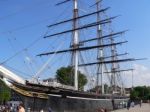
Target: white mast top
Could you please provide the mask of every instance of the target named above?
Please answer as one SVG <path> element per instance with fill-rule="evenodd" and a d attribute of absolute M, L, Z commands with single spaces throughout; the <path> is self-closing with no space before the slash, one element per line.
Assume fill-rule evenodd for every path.
<path fill-rule="evenodd" d="M 104 74 L 102 73 L 104 72 L 103 69 L 104 69 L 103 66 L 105 65 L 101 64 L 99 65 L 98 66 L 97 82 L 97 86 L 99 86 L 99 78 L 101 81 L 101 94 L 104 94 L 104 90 L 103 77 Z M 103 45 L 103 39 L 100 39 L 101 36 L 102 38 L 102 26 L 99 24 L 97 27 L 97 37 L 99 38 L 98 43 L 98 45 Z M 98 60 L 102 62 L 103 60 L 104 62 L 103 58 L 104 56 L 104 52 L 103 48 L 98 48 Z M 101 7 L 100 6 L 101 4 L 100 3 L 101 1 L 100 0 L 96 0 L 97 4 L 96 2 L 97 10 L 98 11 L 99 11 Z M 99 13 L 97 13 L 97 21 L 100 21 L 101 19 L 101 17 Z"/>

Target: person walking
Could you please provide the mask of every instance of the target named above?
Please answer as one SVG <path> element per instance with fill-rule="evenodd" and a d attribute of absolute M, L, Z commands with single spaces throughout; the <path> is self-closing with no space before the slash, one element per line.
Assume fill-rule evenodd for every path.
<path fill-rule="evenodd" d="M 127 106 L 128 111 L 130 108 L 131 101 L 129 100 L 128 99 Z"/>
<path fill-rule="evenodd" d="M 140 108 L 142 105 L 142 100 L 140 100 Z"/>
<path fill-rule="evenodd" d="M 115 109 L 115 103 L 113 97 L 112 99 L 112 107 L 114 111 Z"/>

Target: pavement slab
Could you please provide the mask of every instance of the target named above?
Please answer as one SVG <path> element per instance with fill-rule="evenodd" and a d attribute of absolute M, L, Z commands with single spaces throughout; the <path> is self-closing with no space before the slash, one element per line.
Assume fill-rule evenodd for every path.
<path fill-rule="evenodd" d="M 140 105 L 137 105 L 133 107 L 132 108 L 131 106 L 129 110 L 125 109 L 123 109 L 112 111 L 113 112 L 150 112 L 150 104 L 145 103 L 144 102 L 140 108 Z"/>

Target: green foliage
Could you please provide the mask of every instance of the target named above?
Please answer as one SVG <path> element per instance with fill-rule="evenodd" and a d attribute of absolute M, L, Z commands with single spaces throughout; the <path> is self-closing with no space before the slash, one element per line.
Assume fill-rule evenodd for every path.
<path fill-rule="evenodd" d="M 78 73 L 79 75 L 79 81 L 78 82 L 80 91 L 81 90 L 83 90 L 85 85 L 87 84 L 87 80 L 86 76 L 79 71 Z"/>
<path fill-rule="evenodd" d="M 132 91 L 131 91 L 130 95 L 130 99 L 133 100 L 138 99 L 139 95 L 139 92 L 134 90 Z"/>
<path fill-rule="evenodd" d="M 130 94 L 130 98 L 133 100 L 140 99 L 146 100 L 150 99 L 150 88 L 145 86 L 139 86 L 137 87 L 136 87 L 132 90 Z"/>
<path fill-rule="evenodd" d="M 58 69 L 56 73 L 56 77 L 59 82 L 63 84 L 72 85 L 73 85 L 73 81 L 72 83 L 73 78 L 72 78 L 71 74 L 74 74 L 72 72 L 72 68 L 70 67 L 63 67 L 59 69 Z"/>
<path fill-rule="evenodd" d="M 61 67 L 61 68 L 57 70 L 56 74 L 56 78 L 60 83 L 73 86 L 74 84 L 74 78 L 73 73 L 74 75 L 74 69 L 72 67 L 68 66 L 69 67 Z M 83 90 L 83 88 L 86 84 L 87 83 L 87 79 L 86 76 L 79 71 L 78 72 L 78 85 L 80 90 Z"/>
<path fill-rule="evenodd" d="M 7 101 L 10 100 L 11 96 L 10 90 L 2 80 L 0 80 L 0 104 L 2 104 L 2 103 Z"/>

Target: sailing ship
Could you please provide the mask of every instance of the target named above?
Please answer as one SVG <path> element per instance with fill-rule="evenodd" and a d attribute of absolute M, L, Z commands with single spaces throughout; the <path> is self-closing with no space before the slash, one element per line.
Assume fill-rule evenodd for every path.
<path fill-rule="evenodd" d="M 43 38 L 51 38 L 49 37 L 55 38 L 59 35 L 72 34 L 71 39 L 71 44 L 69 49 L 65 49 L 44 53 L 39 54 L 36 56 L 44 56 L 55 55 L 63 53 L 71 53 L 71 66 L 74 71 L 74 81 L 74 86 L 61 84 L 62 83 L 44 82 L 45 81 L 39 82 L 37 73 L 31 80 L 27 81 L 18 76 L 14 73 L 6 68 L 0 65 L 0 76 L 18 97 L 19 95 L 24 104 L 26 109 L 30 108 L 33 111 L 39 111 L 42 109 L 46 112 L 50 107 L 53 112 L 95 112 L 102 108 L 108 109 L 109 110 L 113 110 L 114 106 L 124 101 L 127 103 L 128 97 L 124 96 L 123 87 L 122 89 L 123 84 L 117 85 L 117 79 L 121 77 L 120 74 L 125 71 L 130 71 L 133 69 L 121 70 L 119 63 L 123 62 L 139 60 L 133 58 L 119 59 L 119 55 L 120 56 L 128 55 L 126 54 L 128 53 L 118 54 L 117 50 L 117 46 L 125 43 L 128 41 L 115 42 L 115 37 L 125 33 L 126 31 L 115 32 L 115 33 L 111 30 L 108 34 L 104 33 L 103 28 L 110 25 L 112 21 L 118 16 L 110 17 L 106 17 L 100 16 L 110 8 L 106 8 L 102 9 L 101 4 L 102 0 L 96 0 L 96 3 L 91 6 L 96 7 L 96 11 L 86 14 L 80 14 L 78 7 L 78 0 L 65 0 L 55 5 L 59 6 L 68 2 L 73 2 L 73 18 L 65 20 L 50 25 L 47 27 L 55 27 L 60 25 L 64 25 L 67 23 L 72 23 L 72 29 L 62 31 L 47 35 Z M 79 90 L 78 79 L 78 71 L 81 70 L 84 72 L 82 68 L 90 69 L 93 65 L 93 68 L 98 70 L 94 70 L 93 74 L 95 73 L 96 78 L 94 79 L 93 83 L 96 83 L 95 88 L 98 88 L 94 92 L 90 92 L 90 90 L 83 91 Z M 107 75 L 109 77 L 110 85 L 109 92 L 106 94 L 104 86 L 104 80 Z M 95 58 L 93 62 L 88 58 L 88 62 L 83 59 L 86 52 L 90 52 L 93 51 L 91 58 Z M 89 17 L 96 18 L 89 21 L 94 21 L 94 22 L 83 24 L 85 25 L 79 25 L 79 21 L 89 18 Z M 83 40 L 83 37 L 80 35 L 83 30 L 88 32 L 85 36 L 89 38 Z M 96 37 L 90 38 L 89 32 L 94 32 Z M 83 56 L 80 60 L 78 56 Z M 82 64 L 78 61 L 82 60 Z M 121 90 L 118 93 L 118 88 Z M 106 53 L 108 54 L 106 57 Z"/>

